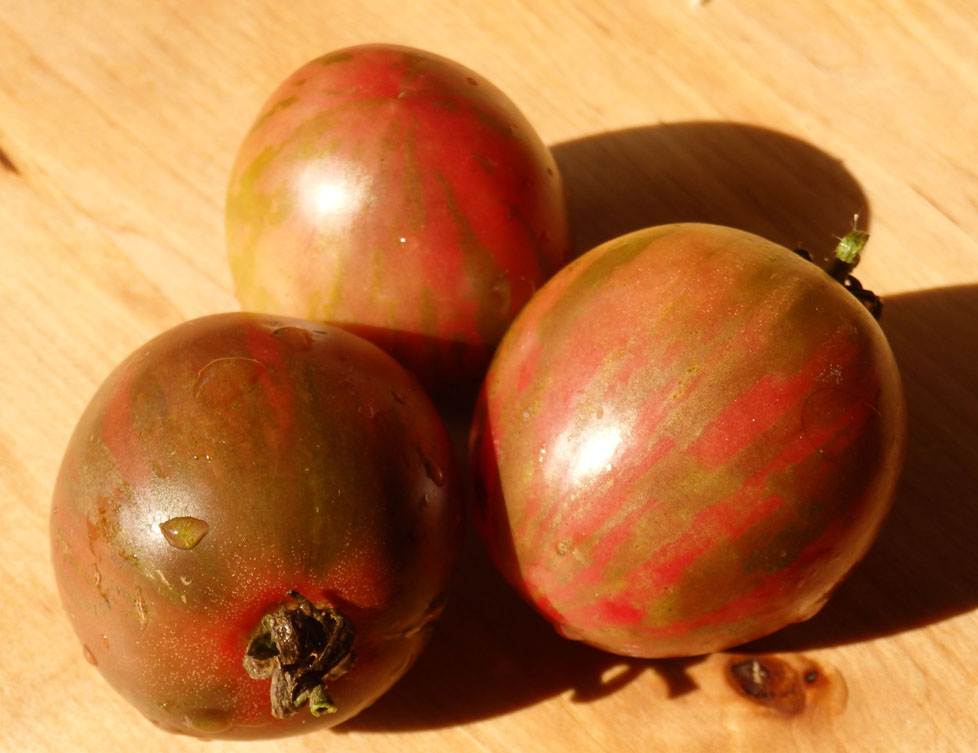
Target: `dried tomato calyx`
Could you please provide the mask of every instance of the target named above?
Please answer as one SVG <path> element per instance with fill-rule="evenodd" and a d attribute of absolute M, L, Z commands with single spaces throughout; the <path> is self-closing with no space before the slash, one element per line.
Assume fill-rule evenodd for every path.
<path fill-rule="evenodd" d="M 270 698 L 272 715 L 278 718 L 287 718 L 307 705 L 314 716 L 334 713 L 338 710 L 327 690 L 327 682 L 342 676 L 352 665 L 356 655 L 351 650 L 355 633 L 352 622 L 344 615 L 331 607 L 318 608 L 295 590 L 287 592 L 296 604 L 279 607 L 262 618 L 258 633 L 249 643 L 242 661 L 245 670 L 253 680 L 271 679 Z"/>

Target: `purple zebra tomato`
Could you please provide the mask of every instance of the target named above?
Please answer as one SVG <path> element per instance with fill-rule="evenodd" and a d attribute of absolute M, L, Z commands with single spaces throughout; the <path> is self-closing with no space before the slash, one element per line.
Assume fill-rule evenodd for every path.
<path fill-rule="evenodd" d="M 562 269 L 524 308 L 502 342 L 489 369 L 473 428 L 472 461 L 482 487 L 476 519 L 494 560 L 508 580 L 565 635 L 616 653 L 648 657 L 702 654 L 740 644 L 812 615 L 870 546 L 891 503 L 905 449 L 905 406 L 896 363 L 877 322 L 857 296 L 867 297 L 843 267 L 840 281 L 789 250 L 737 229 L 697 224 L 677 224 L 637 231 L 599 246 Z"/>
<path fill-rule="evenodd" d="M 167 729 L 196 735 L 238 738 L 275 736 L 338 724 L 371 703 L 404 673 L 427 641 L 428 627 L 441 610 L 458 548 L 460 507 L 450 445 L 438 415 L 414 378 L 379 348 L 341 329 L 285 318 L 239 313 L 210 316 L 179 325 L 146 344 L 117 367 L 94 396 L 71 437 L 55 487 L 51 518 L 52 556 L 62 601 L 88 658 L 113 687 L 155 723 Z"/>
<path fill-rule="evenodd" d="M 569 248 L 564 192 L 554 159 L 526 119 L 503 93 L 475 72 L 442 57 L 411 48 L 372 44 L 341 50 L 312 61 L 289 76 L 269 98 L 240 148 L 226 195 L 228 253 L 237 296 L 245 309 L 279 313 L 343 325 L 383 346 L 428 383 L 480 380 L 491 353 L 514 315 L 537 288 L 565 262 Z"/>

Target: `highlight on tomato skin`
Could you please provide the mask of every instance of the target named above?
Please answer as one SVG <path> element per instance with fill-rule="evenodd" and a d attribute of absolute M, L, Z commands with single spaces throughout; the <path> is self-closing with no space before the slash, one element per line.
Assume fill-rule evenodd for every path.
<path fill-rule="evenodd" d="M 868 291 L 842 283 L 797 254 L 741 230 L 702 224 L 677 224 L 645 229 L 608 242 L 573 261 L 546 284 L 516 318 L 490 365 L 472 427 L 470 449 L 476 488 L 475 521 L 497 566 L 511 584 L 564 635 L 615 653 L 646 657 L 697 655 L 733 647 L 814 615 L 870 547 L 892 503 L 906 449 L 906 409 L 897 366 L 882 331 L 867 308 Z"/>
<path fill-rule="evenodd" d="M 512 101 L 483 76 L 455 62 L 426 51 L 397 45 L 367 44 L 331 52 L 297 69 L 271 94 L 240 146 L 227 189 L 226 216 L 228 256 L 237 297 L 245 310 L 268 311 L 339 324 L 380 344 L 429 385 L 480 381 L 494 349 L 511 320 L 539 286 L 567 261 L 570 250 L 565 194 L 558 168 L 548 148 Z"/>
<path fill-rule="evenodd" d="M 88 662 L 124 697 L 155 724 L 171 731 L 206 737 L 249 738 L 280 736 L 340 724 L 374 701 L 404 673 L 422 649 L 444 605 L 460 542 L 459 477 L 445 430 L 426 393 L 405 369 L 373 344 L 340 329 L 289 318 L 231 312 L 189 321 L 159 335 L 122 362 L 97 391 L 70 438 L 54 491 L 50 523 L 52 559 L 62 601 Z"/>

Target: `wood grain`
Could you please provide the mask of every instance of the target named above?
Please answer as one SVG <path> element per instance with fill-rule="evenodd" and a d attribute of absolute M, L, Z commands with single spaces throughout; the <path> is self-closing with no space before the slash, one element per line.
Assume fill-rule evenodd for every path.
<path fill-rule="evenodd" d="M 0 385 L 0 635 L 0 751 L 198 750 L 198 742 L 159 733 L 119 699 L 85 661 L 59 605 L 48 557 L 47 513 L 60 456 L 80 411 L 112 366 L 148 338 L 186 318 L 236 308 L 223 251 L 223 194 L 233 155 L 254 114 L 275 85 L 301 63 L 332 49 L 367 41 L 399 42 L 441 53 L 480 71 L 510 95 L 552 147 L 567 181 L 579 251 L 622 231 L 665 221 L 695 219 L 734 224 L 824 256 L 858 213 L 873 237 L 859 277 L 887 300 L 882 321 L 903 371 L 911 412 L 911 447 L 896 508 L 871 554 L 818 616 L 736 652 L 686 660 L 634 662 L 561 640 L 502 585 L 474 540 L 467 549 L 453 600 L 420 664 L 375 706 L 338 730 L 274 743 L 211 743 L 207 751 L 530 751 L 978 751 L 978 349 L 978 55 L 978 23 L 971 0 L 710 0 L 554 0 L 318 1 L 34 0 L 6 2 L 0 17 Z M 764 670 L 785 679 L 773 697 L 737 680 L 731 665 L 749 679 Z"/>

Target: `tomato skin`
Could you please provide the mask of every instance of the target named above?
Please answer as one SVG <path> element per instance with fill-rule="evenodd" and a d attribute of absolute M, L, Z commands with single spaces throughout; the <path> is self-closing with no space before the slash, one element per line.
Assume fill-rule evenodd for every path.
<path fill-rule="evenodd" d="M 471 461 L 478 483 L 476 521 L 494 561 L 510 583 L 565 635 L 612 652 L 645 657 L 696 655 L 729 648 L 812 616 L 870 546 L 891 504 L 906 446 L 906 409 L 897 367 L 881 329 L 860 302 L 825 272 L 782 247 L 740 230 L 702 224 L 677 224 L 645 229 L 611 241 L 576 259 L 542 288 L 516 319 L 490 365 L 471 432 Z"/>
<path fill-rule="evenodd" d="M 566 261 L 569 251 L 565 196 L 556 162 L 524 116 L 500 90 L 473 71 L 437 55 L 407 47 L 371 44 L 336 51 L 306 64 L 289 76 L 269 98 L 240 147 L 227 192 L 227 247 L 236 293 L 244 309 L 275 312 L 345 325 L 391 352 L 428 384 L 481 380 L 492 352 L 509 323 L 536 289 Z"/>
<path fill-rule="evenodd" d="M 401 676 L 425 644 L 429 626 L 442 607 L 459 545 L 460 505 L 452 452 L 440 419 L 416 380 L 379 348 L 343 330 L 284 317 L 235 313 L 209 316 L 179 325 L 146 344 L 115 369 L 86 408 L 69 442 L 55 488 L 50 522 L 53 563 L 63 603 L 88 659 L 117 690 L 153 722 L 169 730 L 196 735 L 235 738 L 278 736 L 338 724 L 371 703 Z M 252 680 L 242 666 L 243 655 L 264 614 L 292 602 L 292 589 L 317 605 L 337 608 L 355 625 L 354 662 L 347 673 L 327 684 L 338 711 L 315 719 L 306 709 L 280 720 L 270 714 L 269 681 Z"/>

